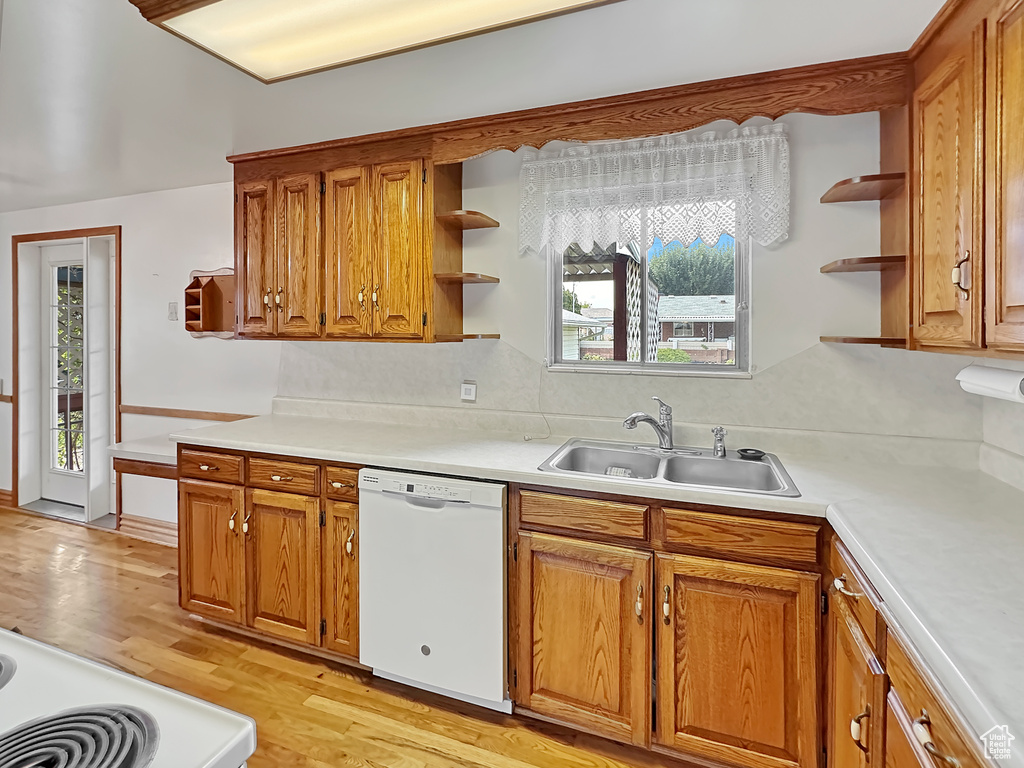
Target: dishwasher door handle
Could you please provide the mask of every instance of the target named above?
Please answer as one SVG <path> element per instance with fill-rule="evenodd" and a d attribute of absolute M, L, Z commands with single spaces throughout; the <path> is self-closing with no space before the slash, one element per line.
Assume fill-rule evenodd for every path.
<path fill-rule="evenodd" d="M 391 496 L 404 499 L 408 503 L 414 506 L 435 509 L 440 509 L 451 504 L 470 505 L 472 501 L 449 499 L 440 499 L 397 491 L 383 489 L 381 493 Z"/>

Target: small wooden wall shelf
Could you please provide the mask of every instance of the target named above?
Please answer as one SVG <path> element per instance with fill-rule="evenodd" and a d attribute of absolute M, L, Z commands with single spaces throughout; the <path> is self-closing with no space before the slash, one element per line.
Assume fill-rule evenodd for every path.
<path fill-rule="evenodd" d="M 863 201 L 877 201 L 885 199 L 898 192 L 905 183 L 905 173 L 885 173 L 855 177 L 841 181 L 832 186 L 820 199 L 820 203 L 829 203 Z"/>
<path fill-rule="evenodd" d="M 904 267 L 906 263 L 906 257 L 901 255 L 860 257 L 836 260 L 820 268 L 821 274 L 879 271 L 890 268 Z"/>
<path fill-rule="evenodd" d="M 841 336 L 821 336 L 820 341 L 824 343 L 836 343 L 870 345 L 878 345 L 884 347 L 905 348 L 906 344 L 906 338 L 886 337 L 863 337 Z"/>
<path fill-rule="evenodd" d="M 216 335 L 226 337 L 233 336 L 235 317 L 234 307 L 235 297 L 235 277 L 233 269 L 227 268 L 207 273 L 197 271 L 191 274 L 191 281 L 185 290 L 184 311 L 185 330 L 195 335 Z"/>
<path fill-rule="evenodd" d="M 465 230 L 489 228 L 496 228 L 500 226 L 499 222 L 483 213 L 469 210 L 457 210 L 436 215 L 438 221 L 444 225 Z"/>
<path fill-rule="evenodd" d="M 479 273 L 460 272 L 458 273 L 449 273 L 435 274 L 435 280 L 440 283 L 482 284 L 496 284 L 500 282 L 499 278 Z"/>
<path fill-rule="evenodd" d="M 439 334 L 435 337 L 437 342 L 460 342 L 468 340 L 475 340 L 488 339 L 493 340 L 500 339 L 500 334 L 447 334 L 443 335 Z"/>

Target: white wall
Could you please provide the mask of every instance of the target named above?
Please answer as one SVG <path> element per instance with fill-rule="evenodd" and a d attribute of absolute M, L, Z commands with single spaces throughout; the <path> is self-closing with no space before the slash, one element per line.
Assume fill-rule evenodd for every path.
<path fill-rule="evenodd" d="M 276 387 L 280 343 L 274 341 L 242 343 L 211 338 L 194 339 L 184 329 L 183 320 L 172 322 L 167 319 L 168 302 L 179 302 L 179 319 L 183 314 L 183 293 L 191 270 L 224 267 L 233 263 L 233 189 L 230 183 L 159 192 L 0 215 L 0 243 L 10 243 L 12 235 L 112 225 L 122 225 L 122 400 L 124 404 L 257 414 L 268 412 Z M 6 394 L 11 392 L 11 260 L 0 258 L 0 373 Z M 123 417 L 123 439 L 130 440 L 200 423 L 131 415 Z M 0 488 L 10 489 L 11 405 L 0 403 Z"/>
<path fill-rule="evenodd" d="M 753 380 L 548 372 L 543 363 L 546 352 L 545 267 L 540 257 L 517 255 L 518 158 L 505 151 L 465 163 L 464 207 L 488 212 L 501 222 L 501 228 L 466 233 L 465 269 L 500 275 L 500 285 L 466 287 L 466 331 L 500 331 L 502 341 L 426 346 L 407 345 L 287 343 L 282 349 L 280 395 L 356 401 L 617 417 L 648 406 L 650 396 L 657 393 L 674 406 L 677 421 L 974 440 L 981 440 L 981 403 L 963 396 L 953 377 L 965 360 L 943 355 L 819 344 L 820 334 L 878 335 L 878 274 L 821 275 L 820 266 L 837 258 L 878 253 L 878 203 L 821 206 L 817 198 L 837 180 L 878 168 L 878 120 L 875 114 L 840 117 L 789 115 L 792 166 L 792 218 L 790 239 L 776 250 L 756 249 L 753 258 L 752 306 Z M 465 378 L 479 382 L 477 403 L 461 404 L 457 386 Z"/>

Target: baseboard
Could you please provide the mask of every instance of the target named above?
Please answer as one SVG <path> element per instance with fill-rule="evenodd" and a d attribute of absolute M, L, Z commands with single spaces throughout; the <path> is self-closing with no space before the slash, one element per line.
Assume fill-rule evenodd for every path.
<path fill-rule="evenodd" d="M 0 489 L 0 507 L 14 508 L 15 506 L 12 491 Z"/>
<path fill-rule="evenodd" d="M 129 515 L 121 514 L 119 532 L 128 536 L 171 547 L 177 547 L 177 527 L 176 523 Z"/>

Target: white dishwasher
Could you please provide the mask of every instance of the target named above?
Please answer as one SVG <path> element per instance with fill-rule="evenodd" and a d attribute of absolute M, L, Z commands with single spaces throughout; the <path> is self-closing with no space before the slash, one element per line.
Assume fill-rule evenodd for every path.
<path fill-rule="evenodd" d="M 504 712 L 511 711 L 506 682 L 506 489 L 504 485 L 363 468 L 359 474 L 359 527 L 360 661 L 377 675 Z"/>

